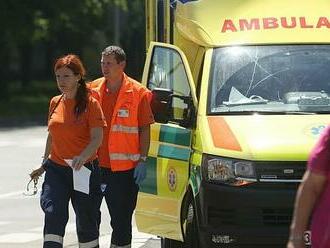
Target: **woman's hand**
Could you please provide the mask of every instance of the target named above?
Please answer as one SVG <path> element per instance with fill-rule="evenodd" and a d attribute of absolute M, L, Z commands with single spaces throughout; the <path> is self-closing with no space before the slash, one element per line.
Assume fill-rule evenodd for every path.
<path fill-rule="evenodd" d="M 32 180 L 33 179 L 37 179 L 43 174 L 45 170 L 44 170 L 43 166 L 38 167 L 40 168 L 35 169 L 29 174 Z"/>
<path fill-rule="evenodd" d="M 80 170 L 81 167 L 86 163 L 86 159 L 81 156 L 75 156 L 74 158 L 73 156 L 72 164 L 72 168 L 75 170 Z"/>

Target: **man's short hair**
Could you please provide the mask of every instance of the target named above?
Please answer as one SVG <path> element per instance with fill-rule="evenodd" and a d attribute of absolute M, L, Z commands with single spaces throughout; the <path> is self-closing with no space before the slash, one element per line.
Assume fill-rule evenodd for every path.
<path fill-rule="evenodd" d="M 105 56 L 114 55 L 117 62 L 118 63 L 123 62 L 121 61 L 126 61 L 126 55 L 124 51 L 121 47 L 117 46 L 108 46 L 101 52 L 102 56 Z"/>

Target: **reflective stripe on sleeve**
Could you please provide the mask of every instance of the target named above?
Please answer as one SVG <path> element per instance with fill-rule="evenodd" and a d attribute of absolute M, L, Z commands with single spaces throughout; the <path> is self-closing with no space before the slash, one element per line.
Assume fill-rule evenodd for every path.
<path fill-rule="evenodd" d="M 63 237 L 59 235 L 51 234 L 45 234 L 44 237 L 44 242 L 55 242 L 61 244 L 63 244 Z"/>
<path fill-rule="evenodd" d="M 111 129 L 111 131 L 116 132 L 130 133 L 137 134 L 139 131 L 138 127 L 134 127 L 121 125 L 113 125 Z"/>
<path fill-rule="evenodd" d="M 140 157 L 140 154 L 133 154 L 117 153 L 110 153 L 110 160 L 125 160 L 138 161 Z"/>
<path fill-rule="evenodd" d="M 88 242 L 83 243 L 79 242 L 79 248 L 93 248 L 98 247 L 99 243 L 98 239 L 95 239 L 95 240 Z"/>

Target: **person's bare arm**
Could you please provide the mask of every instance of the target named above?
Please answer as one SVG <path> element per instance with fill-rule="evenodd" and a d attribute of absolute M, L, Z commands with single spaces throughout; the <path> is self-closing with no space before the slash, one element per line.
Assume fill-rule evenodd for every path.
<path fill-rule="evenodd" d="M 43 164 L 48 158 L 51 150 L 51 146 L 52 138 L 50 133 L 49 132 L 47 138 L 44 152 L 43 159 L 42 163 L 40 167 L 34 170 L 30 173 L 30 177 L 33 179 L 36 179 L 43 174 L 44 171 Z"/>
<path fill-rule="evenodd" d="M 103 133 L 103 128 L 101 127 L 93 127 L 95 128 L 91 128 L 90 134 L 91 138 L 90 142 L 82 152 L 80 155 L 74 157 L 72 163 L 72 167 L 77 170 L 78 170 L 83 166 L 81 165 L 85 164 L 88 159 L 94 154 L 101 144 L 102 143 Z"/>
<path fill-rule="evenodd" d="M 149 149 L 150 145 L 150 125 L 148 125 L 146 126 L 140 127 L 139 130 L 140 149 L 140 155 L 143 156 L 147 156 L 148 154 Z"/>
<path fill-rule="evenodd" d="M 303 178 L 303 182 L 301 183 L 297 192 L 295 203 L 294 213 L 292 223 L 290 229 L 290 235 L 288 244 L 287 248 L 303 248 L 305 247 L 303 239 L 304 232 L 307 230 L 310 217 L 314 207 L 317 200 L 320 196 L 324 189 L 326 181 L 326 176 L 312 172 L 307 170 Z"/>

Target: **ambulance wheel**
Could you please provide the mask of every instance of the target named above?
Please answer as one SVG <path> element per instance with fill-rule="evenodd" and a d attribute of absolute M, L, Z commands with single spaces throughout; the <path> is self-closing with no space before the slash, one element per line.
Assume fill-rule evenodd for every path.
<path fill-rule="evenodd" d="M 182 243 L 178 241 L 165 238 L 161 238 L 161 248 L 182 248 Z"/>
<path fill-rule="evenodd" d="M 197 223 L 196 214 L 196 208 L 194 204 L 193 199 L 194 198 L 190 197 L 187 210 L 186 217 L 186 230 L 183 247 L 186 248 L 199 248 L 199 240 Z"/>

